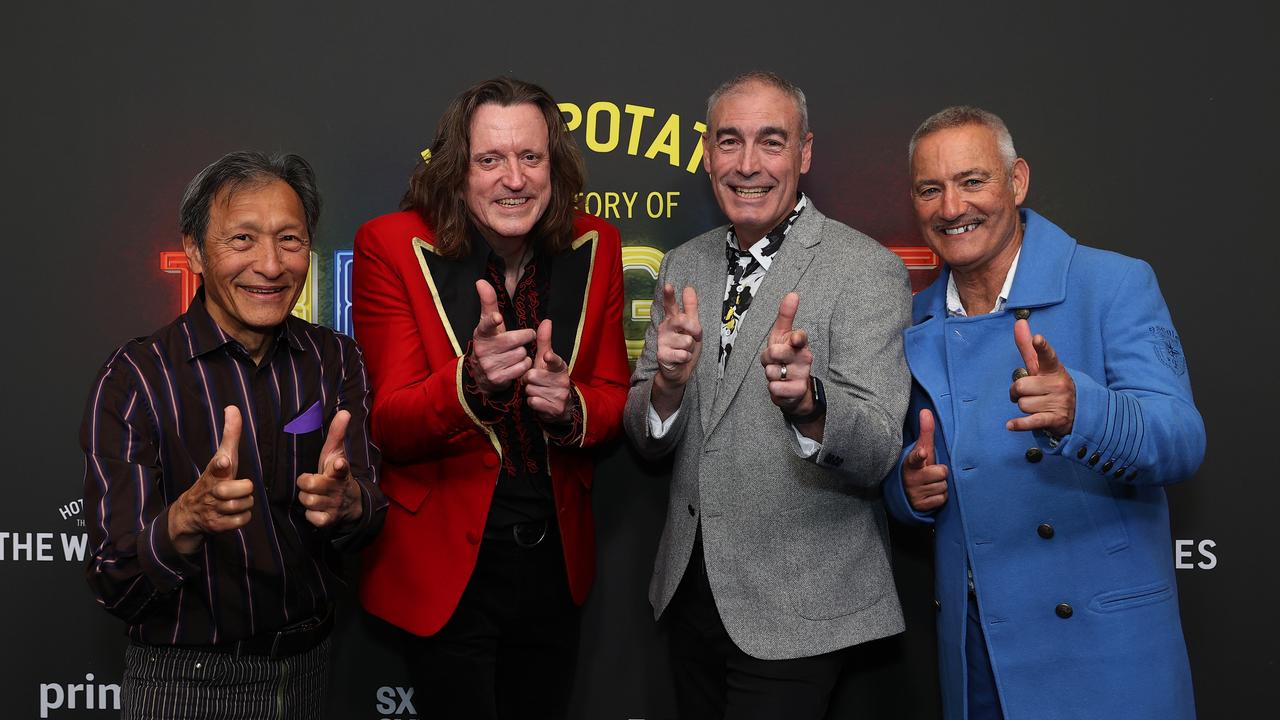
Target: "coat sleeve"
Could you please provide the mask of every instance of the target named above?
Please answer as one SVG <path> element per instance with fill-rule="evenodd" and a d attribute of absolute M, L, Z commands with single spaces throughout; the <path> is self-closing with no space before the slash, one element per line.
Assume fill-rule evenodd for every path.
<path fill-rule="evenodd" d="M 822 447 L 815 460 L 819 465 L 837 470 L 849 484 L 861 487 L 878 487 L 901 452 L 903 423 L 910 392 L 910 377 L 904 355 L 902 334 L 910 320 L 910 286 L 905 266 L 888 252 L 862 264 L 873 266 L 859 278 L 843 286 L 828 330 L 828 358 L 825 370 L 814 370 L 823 381 L 827 396 L 827 411 Z M 798 451 L 798 443 L 793 436 L 790 440 Z"/>
<path fill-rule="evenodd" d="M 1203 459 L 1205 444 L 1204 422 L 1194 404 L 1185 359 L 1153 270 L 1146 263 L 1133 259 L 1116 285 L 1117 291 L 1101 320 L 1105 376 L 1098 379 L 1069 366 L 1070 358 L 1064 358 L 1076 387 L 1076 409 L 1072 432 L 1055 443 L 1042 433 L 1035 434 L 1043 451 L 1058 454 L 1117 483 L 1156 485 L 1175 483 L 1193 475 Z"/>
<path fill-rule="evenodd" d="M 650 312 L 650 323 L 646 330 L 643 349 L 630 380 L 631 386 L 627 396 L 623 420 L 626 432 L 633 446 L 641 456 L 651 460 L 661 458 L 673 451 L 683 436 L 690 415 L 696 407 L 697 379 L 696 369 L 686 385 L 682 401 L 672 425 L 661 438 L 656 438 L 651 434 L 649 420 L 650 399 L 654 377 L 657 373 L 656 348 L 658 327 L 664 318 L 663 288 L 669 281 L 669 262 L 673 257 L 672 253 L 667 253 L 661 262 Z M 707 335 L 704 327 L 704 352 Z"/>
<path fill-rule="evenodd" d="M 461 364 L 456 357 L 432 366 L 424 336 L 434 328 L 419 328 L 403 271 L 407 264 L 390 257 L 396 242 L 411 243 L 410 237 L 392 238 L 379 236 L 378 230 L 367 224 L 358 231 L 354 244 L 352 317 L 356 336 L 363 348 L 372 390 L 371 434 L 386 460 L 399 464 L 420 462 L 461 451 L 454 443 L 463 435 L 488 432 L 470 410 L 461 393 Z M 398 249 L 410 253 L 415 250 L 411 247 Z"/>

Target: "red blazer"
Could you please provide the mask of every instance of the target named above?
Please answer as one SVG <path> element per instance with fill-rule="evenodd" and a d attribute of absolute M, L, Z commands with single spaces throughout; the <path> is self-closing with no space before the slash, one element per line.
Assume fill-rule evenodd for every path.
<path fill-rule="evenodd" d="M 475 565 L 500 465 L 497 437 L 471 414 L 460 390 L 460 360 L 480 315 L 474 283 L 484 272 L 486 252 L 453 261 L 434 254 L 434 235 L 416 212 L 397 212 L 371 220 L 357 231 L 354 248 L 352 313 L 356 335 L 363 348 L 372 388 L 371 435 L 383 454 L 381 488 L 391 501 L 383 530 L 364 556 L 360 598 L 367 611 L 418 636 L 437 633 L 454 611 Z M 594 525 L 591 512 L 592 454 L 585 448 L 611 439 L 619 432 L 629 373 L 622 330 L 623 291 L 620 237 L 614 226 L 582 213 L 575 220 L 573 249 L 552 258 L 553 285 L 548 312 L 553 324 L 552 347 L 567 363 L 584 411 L 582 447 L 562 447 L 548 442 L 549 464 L 571 595 L 581 605 L 592 583 L 595 569 Z"/>

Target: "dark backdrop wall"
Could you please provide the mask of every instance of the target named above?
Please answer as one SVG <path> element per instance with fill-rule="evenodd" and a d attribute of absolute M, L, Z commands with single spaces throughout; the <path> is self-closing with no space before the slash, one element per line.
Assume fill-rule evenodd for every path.
<path fill-rule="evenodd" d="M 902 251 L 919 289 L 934 276 L 910 219 L 904 158 L 906 141 L 918 121 L 946 104 L 973 103 L 1003 114 L 1033 171 L 1029 203 L 1084 242 L 1146 259 L 1156 268 L 1180 332 L 1209 436 L 1209 454 L 1196 479 L 1170 490 L 1181 602 L 1201 718 L 1249 717 L 1277 704 L 1276 526 L 1268 512 L 1280 499 L 1273 457 L 1277 387 L 1271 173 L 1275 163 L 1274 25 L 1259 3 L 994 3 L 828 4 L 745 1 L 700 10 L 692 6 L 572 4 L 30 2 L 7 6 L 4 26 L 4 261 L 0 274 L 8 350 L 3 353 L 5 501 L 0 504 L 0 602 L 6 661 L 0 679 L 0 716 L 92 719 L 111 715 L 122 670 L 123 626 L 96 606 L 83 582 L 82 459 L 75 440 L 84 399 L 97 367 L 116 345 L 168 322 L 182 308 L 184 276 L 164 253 L 178 250 L 176 208 L 185 181 L 219 154 L 241 148 L 294 151 L 315 163 L 326 200 L 304 315 L 345 329 L 347 251 L 359 223 L 393 209 L 447 99 L 473 82 L 503 72 L 543 83 L 561 100 L 590 166 L 588 209 L 618 224 L 627 247 L 628 337 L 639 340 L 660 254 L 721 220 L 695 156 L 705 96 L 720 80 L 749 68 L 775 69 L 807 90 L 816 138 L 813 169 L 802 184 L 820 209 Z M 645 592 L 665 502 L 667 468 L 645 466 L 621 443 L 602 452 L 596 493 L 600 575 L 586 610 L 574 717 L 607 720 L 674 716 L 662 632 L 652 621 Z M 861 649 L 843 681 L 832 718 L 933 718 L 938 712 L 928 540 L 898 530 L 895 556 L 908 633 Z M 336 641 L 330 718 L 415 718 L 403 669 L 385 632 L 358 611 L 348 594 Z"/>

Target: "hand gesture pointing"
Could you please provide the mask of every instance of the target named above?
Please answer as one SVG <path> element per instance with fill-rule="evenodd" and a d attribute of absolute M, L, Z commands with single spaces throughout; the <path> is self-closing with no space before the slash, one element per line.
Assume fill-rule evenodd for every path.
<path fill-rule="evenodd" d="M 313 526 L 322 527 L 339 522 L 357 520 L 362 514 L 359 486 L 349 477 L 350 466 L 345 451 L 345 437 L 351 415 L 347 410 L 339 410 L 332 420 L 317 464 L 318 472 L 300 474 L 297 480 L 299 502 L 306 508 L 305 517 Z"/>
<path fill-rule="evenodd" d="M 1070 434 L 1073 428 L 1076 396 L 1074 381 L 1046 339 L 1038 334 L 1033 337 L 1027 319 L 1018 319 L 1014 326 L 1014 339 L 1025 364 L 1027 375 L 1014 380 L 1010 388 L 1010 399 L 1027 415 L 1009 420 L 1005 426 L 1012 431 L 1020 431 L 1041 429 L 1060 437 Z"/>
<path fill-rule="evenodd" d="M 178 551 L 184 554 L 192 554 L 202 546 L 205 535 L 239 528 L 250 522 L 254 488 L 252 480 L 235 478 L 238 465 L 238 449 L 241 433 L 242 421 L 239 408 L 227 405 L 224 409 L 224 426 L 221 441 L 217 450 L 198 479 L 170 505 L 168 516 L 170 537 Z"/>
<path fill-rule="evenodd" d="M 473 335 L 470 352 L 466 356 L 469 372 L 483 394 L 490 395 L 507 389 L 513 381 L 525 374 L 534 365 L 524 347 L 535 340 L 535 331 L 531 329 L 507 331 L 498 304 L 495 290 L 486 280 L 477 280 L 476 286 L 481 308 L 480 318 Z"/>
<path fill-rule="evenodd" d="M 916 511 L 927 512 L 936 509 L 947 501 L 947 483 L 948 469 L 946 465 L 935 464 L 934 434 L 935 424 L 932 414 L 928 409 L 921 409 L 919 416 L 919 435 L 916 445 L 903 462 L 902 471 L 903 485 L 909 502 Z"/>

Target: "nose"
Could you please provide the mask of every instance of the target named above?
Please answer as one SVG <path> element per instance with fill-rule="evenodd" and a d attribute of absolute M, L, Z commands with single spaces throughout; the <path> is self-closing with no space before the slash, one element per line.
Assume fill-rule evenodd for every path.
<path fill-rule="evenodd" d="M 280 277 L 284 271 L 282 256 L 283 251 L 278 241 L 274 239 L 268 242 L 258 244 L 258 254 L 253 265 L 254 270 L 265 279 L 274 279 Z"/>
<path fill-rule="evenodd" d="M 502 179 L 504 185 L 507 189 L 515 191 L 523 188 L 525 184 L 526 180 L 524 169 L 518 158 L 509 158 L 506 164 Z"/>
<path fill-rule="evenodd" d="M 944 187 L 942 191 L 942 204 L 940 210 L 944 219 L 951 220 L 959 218 L 965 211 L 966 204 L 963 200 L 959 191 L 953 188 L 948 187 Z"/>
<path fill-rule="evenodd" d="M 759 159 L 756 148 L 754 144 L 750 144 L 743 147 L 742 152 L 738 155 L 737 172 L 744 177 L 750 177 L 758 172 L 760 167 Z"/>

